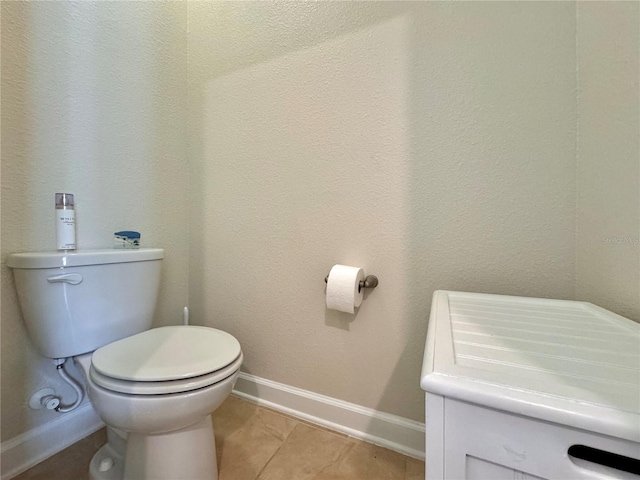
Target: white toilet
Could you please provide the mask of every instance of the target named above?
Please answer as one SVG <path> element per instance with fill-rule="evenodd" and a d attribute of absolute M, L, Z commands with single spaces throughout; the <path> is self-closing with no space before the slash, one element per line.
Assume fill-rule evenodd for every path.
<path fill-rule="evenodd" d="M 12 268 L 24 319 L 31 339 L 40 354 L 53 359 L 73 358 L 85 374 L 88 394 L 96 411 L 108 426 L 109 442 L 98 451 L 91 462 L 90 473 L 93 480 L 138 479 L 160 480 L 191 479 L 218 479 L 213 429 L 210 415 L 229 395 L 237 378 L 243 357 L 238 341 L 228 333 L 208 327 L 190 326 L 173 326 L 150 329 L 159 289 L 161 264 L 163 249 L 137 249 L 15 254 L 8 256 L 7 265 Z"/>

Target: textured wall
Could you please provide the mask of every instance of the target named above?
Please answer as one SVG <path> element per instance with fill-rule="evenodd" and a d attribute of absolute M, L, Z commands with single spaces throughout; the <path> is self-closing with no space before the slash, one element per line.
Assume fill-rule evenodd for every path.
<path fill-rule="evenodd" d="M 187 249 L 186 72 L 186 5 L 178 3 L 134 2 L 2 2 L 2 270 L 2 439 L 8 439 L 58 415 L 54 413 L 29 410 L 27 397 L 45 385 L 53 385 L 70 399 L 73 393 L 58 381 L 53 366 L 34 352 L 27 339 L 16 300 L 11 271 L 4 265 L 8 253 L 19 251 L 55 250 L 54 192 L 62 191 L 75 193 L 79 248 L 111 248 L 113 232 L 122 229 L 140 229 L 144 244 L 167 249 L 157 324 L 178 323 L 187 300 Z"/>
<path fill-rule="evenodd" d="M 569 3 L 471 2 L 404 2 L 292 3 L 217 2 L 188 4 L 191 169 L 190 302 L 195 322 L 223 328 L 240 338 L 246 356 L 244 370 L 263 377 L 410 418 L 423 419 L 423 396 L 418 384 L 431 293 L 438 288 L 565 298 L 574 296 L 575 174 L 575 5 Z M 361 266 L 380 277 L 380 287 L 369 293 L 355 317 L 324 309 L 324 277 L 335 262 Z"/>
<path fill-rule="evenodd" d="M 577 26 L 578 90 L 577 238 L 576 263 L 577 298 L 586 300 L 640 322 L 640 89 L 640 2 L 580 2 L 578 6 Z"/>

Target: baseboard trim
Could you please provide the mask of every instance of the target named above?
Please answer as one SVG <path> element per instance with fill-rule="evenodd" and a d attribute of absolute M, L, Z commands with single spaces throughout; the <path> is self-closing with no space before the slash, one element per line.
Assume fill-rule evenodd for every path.
<path fill-rule="evenodd" d="M 233 392 L 237 396 L 264 406 L 354 437 L 424 461 L 425 453 L 425 424 L 339 400 L 244 373 L 240 373 Z"/>
<path fill-rule="evenodd" d="M 104 424 L 92 408 L 91 404 L 88 402 L 74 411 L 62 414 L 52 421 L 39 426 L 0 444 L 1 480 L 9 480 L 64 449 L 101 428 Z"/>

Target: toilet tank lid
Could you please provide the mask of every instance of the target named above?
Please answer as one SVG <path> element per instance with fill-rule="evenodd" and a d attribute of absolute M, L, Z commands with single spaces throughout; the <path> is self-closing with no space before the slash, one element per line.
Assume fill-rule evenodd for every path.
<path fill-rule="evenodd" d="M 10 254 L 7 259 L 7 266 L 16 269 L 37 269 L 67 267 L 95 265 L 146 261 L 163 259 L 164 255 L 164 250 L 159 248 L 140 248 L 138 249 L 111 249 L 79 250 L 67 252 L 30 252 Z"/>

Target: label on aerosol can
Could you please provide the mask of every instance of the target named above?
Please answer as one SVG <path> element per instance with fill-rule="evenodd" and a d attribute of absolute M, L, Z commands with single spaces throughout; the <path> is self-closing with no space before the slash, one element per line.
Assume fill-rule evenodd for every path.
<path fill-rule="evenodd" d="M 56 228 L 57 250 L 76 250 L 75 219 L 74 200 L 72 194 L 60 193 L 56 193 L 55 198 L 56 210 L 55 208 L 56 220 Z"/>

